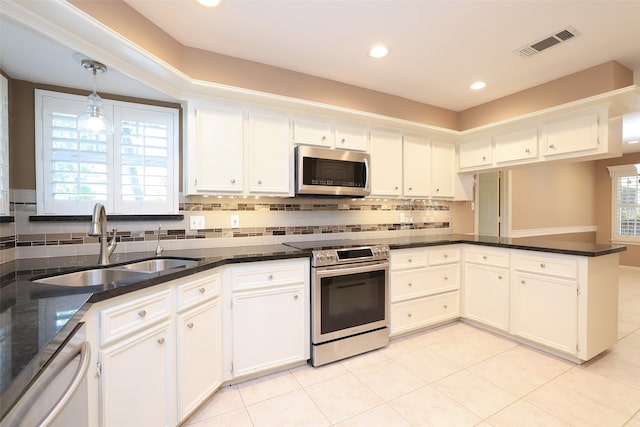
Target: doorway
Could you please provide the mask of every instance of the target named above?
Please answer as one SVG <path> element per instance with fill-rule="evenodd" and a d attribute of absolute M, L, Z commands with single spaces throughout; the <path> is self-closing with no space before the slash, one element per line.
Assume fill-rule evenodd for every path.
<path fill-rule="evenodd" d="M 478 175 L 477 183 L 476 196 L 477 203 L 476 210 L 476 222 L 477 226 L 476 233 L 480 235 L 502 237 L 509 237 L 509 205 L 508 201 L 509 187 L 509 172 L 501 171 L 494 172 L 482 173 Z"/>

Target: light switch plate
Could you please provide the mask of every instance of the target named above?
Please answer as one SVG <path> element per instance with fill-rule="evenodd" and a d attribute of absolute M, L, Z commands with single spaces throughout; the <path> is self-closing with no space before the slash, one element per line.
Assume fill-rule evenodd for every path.
<path fill-rule="evenodd" d="M 231 215 L 230 219 L 231 221 L 231 228 L 238 228 L 240 227 L 239 220 L 239 215 Z"/>
<path fill-rule="evenodd" d="M 190 219 L 190 229 L 193 230 L 200 230 L 205 228 L 205 217 L 203 216 L 191 216 Z"/>

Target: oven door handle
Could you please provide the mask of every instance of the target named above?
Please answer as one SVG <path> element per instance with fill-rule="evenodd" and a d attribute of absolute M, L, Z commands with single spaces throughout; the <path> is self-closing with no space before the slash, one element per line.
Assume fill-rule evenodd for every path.
<path fill-rule="evenodd" d="M 366 266 L 361 264 L 355 267 L 346 267 L 343 265 L 332 266 L 317 268 L 315 274 L 318 277 L 341 275 L 355 274 L 365 272 L 375 271 L 380 270 L 388 270 L 389 266 L 389 262 L 387 261 L 382 262 L 378 261 L 374 261 L 372 262 L 366 263 Z"/>

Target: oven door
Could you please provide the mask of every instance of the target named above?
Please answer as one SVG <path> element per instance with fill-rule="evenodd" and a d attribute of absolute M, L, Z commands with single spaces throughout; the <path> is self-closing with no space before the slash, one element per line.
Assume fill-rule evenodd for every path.
<path fill-rule="evenodd" d="M 389 261 L 374 261 L 355 264 L 313 268 L 312 285 L 312 344 L 317 344 L 389 326 Z"/>

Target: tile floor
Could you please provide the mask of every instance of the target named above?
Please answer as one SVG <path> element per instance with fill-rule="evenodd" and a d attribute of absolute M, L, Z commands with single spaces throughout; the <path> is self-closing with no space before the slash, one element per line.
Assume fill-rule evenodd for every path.
<path fill-rule="evenodd" d="M 421 426 L 596 426 L 600 427 L 617 426 L 640 427 L 640 270 L 620 269 L 620 288 L 619 341 L 613 348 L 583 365 L 572 364 L 460 322 L 395 340 L 386 348 L 317 368 L 307 365 L 222 389 L 185 424 L 189 427 L 228 426 L 233 427 L 293 426 L 386 427 Z"/>

